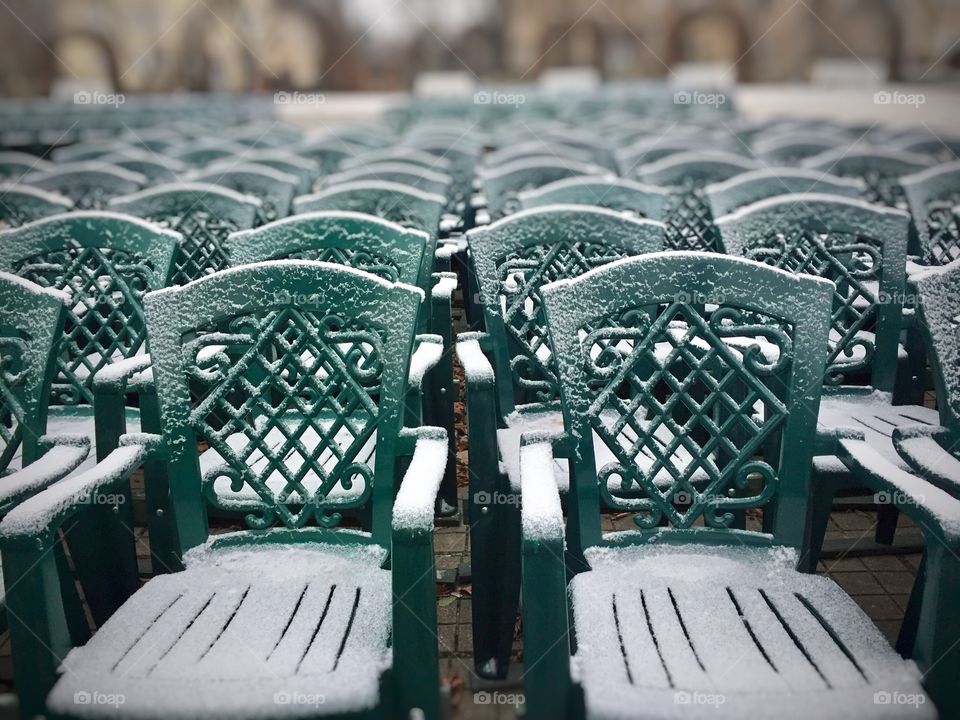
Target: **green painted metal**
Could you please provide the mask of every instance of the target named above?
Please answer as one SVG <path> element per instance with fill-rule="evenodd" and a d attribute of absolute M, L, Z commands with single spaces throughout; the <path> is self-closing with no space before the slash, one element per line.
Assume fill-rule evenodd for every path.
<path fill-rule="evenodd" d="M 179 233 L 182 237 L 175 263 L 174 284 L 184 284 L 226 267 L 228 263 L 223 244 L 230 232 L 254 227 L 260 201 L 207 183 L 178 183 L 158 186 L 132 195 L 116 198 L 109 203 L 112 210 L 144 218 Z"/>
<path fill-rule="evenodd" d="M 52 163 L 37 156 L 21 152 L 0 152 L 0 179 L 7 181 L 15 181 L 31 173 L 47 172 L 55 167 Z"/>
<path fill-rule="evenodd" d="M 800 168 L 784 167 L 765 167 L 758 170 L 741 173 L 725 181 L 707 186 L 705 190 L 713 218 L 717 219 L 740 208 L 770 197 L 795 193 L 815 193 L 832 194 L 844 197 L 859 198 L 865 190 L 865 185 L 857 179 L 842 178 L 823 173 Z"/>
<path fill-rule="evenodd" d="M 924 264 L 942 265 L 960 257 L 960 231 L 952 210 L 960 203 L 960 161 L 935 166 L 924 171 L 901 178 L 900 182 L 916 227 L 918 246 L 916 250 Z"/>
<path fill-rule="evenodd" d="M 297 177 L 268 167 L 250 163 L 242 163 L 223 170 L 219 169 L 200 171 L 192 180 L 225 187 L 240 193 L 258 198 L 262 202 L 257 211 L 257 225 L 262 225 L 287 216 L 290 212 L 299 182 Z"/>
<path fill-rule="evenodd" d="M 446 196 L 452 183 L 452 178 L 441 171 L 424 167 L 418 164 L 400 161 L 365 164 L 329 175 L 323 179 L 324 187 L 332 187 L 346 183 L 372 180 L 395 183 L 412 187 L 424 192 Z"/>
<path fill-rule="evenodd" d="M 312 160 L 300 157 L 281 150 L 251 150 L 244 154 L 244 161 L 266 166 L 284 173 L 296 176 L 298 180 L 298 193 L 303 194 L 311 192 L 315 181 L 320 173 L 319 165 Z M 216 164 L 205 169 L 212 171 L 230 165 L 223 166 Z"/>
<path fill-rule="evenodd" d="M 55 166 L 47 172 L 33 173 L 23 178 L 24 183 L 68 197 L 73 201 L 75 207 L 80 210 L 98 210 L 105 209 L 110 199 L 117 196 L 135 192 L 147 184 L 147 179 L 143 176 L 118 167 L 95 161 L 81 162 Z"/>
<path fill-rule="evenodd" d="M 662 221 L 668 196 L 667 192 L 659 188 L 644 185 L 625 179 L 572 177 L 554 182 L 533 190 L 519 193 L 518 200 L 522 209 L 527 209 L 558 204 L 572 204 L 593 206 L 634 213 L 640 217 Z"/>
<path fill-rule="evenodd" d="M 0 184 L 0 227 L 17 227 L 41 218 L 69 211 L 74 205 L 69 198 L 26 185 L 16 184 Z"/>
<path fill-rule="evenodd" d="M 480 175 L 490 217 L 494 220 L 502 218 L 518 209 L 519 203 L 517 196 L 522 191 L 534 189 L 561 179 L 577 176 L 596 176 L 602 169 L 593 164 L 580 161 L 559 159 L 552 155 L 536 155 L 505 163 L 482 171 Z"/>
<path fill-rule="evenodd" d="M 903 189 L 899 181 L 901 177 L 918 172 L 934 164 L 933 159 L 928 156 L 911 153 L 893 149 L 851 149 L 848 144 L 808 158 L 802 162 L 802 166 L 817 171 L 827 172 L 843 177 L 854 177 L 862 179 L 867 184 L 863 198 L 869 202 L 897 208 L 906 209 L 906 204 Z"/>
<path fill-rule="evenodd" d="M 594 268 L 623 257 L 662 250 L 665 230 L 661 223 L 629 217 L 610 210 L 572 205 L 524 210 L 491 225 L 469 231 L 467 236 L 479 287 L 487 332 L 483 342 L 493 361 L 496 383 L 467 377 L 467 414 L 470 469 L 470 506 L 473 596 L 474 652 L 478 673 L 503 676 L 507 670 L 515 615 L 519 566 L 518 550 L 519 516 L 516 505 L 490 503 L 489 498 L 513 494 L 506 477 L 499 471 L 496 429 L 505 425 L 507 416 L 520 406 L 527 410 L 555 408 L 558 397 L 555 364 L 543 312 L 541 289 L 548 283 L 581 275 Z"/>

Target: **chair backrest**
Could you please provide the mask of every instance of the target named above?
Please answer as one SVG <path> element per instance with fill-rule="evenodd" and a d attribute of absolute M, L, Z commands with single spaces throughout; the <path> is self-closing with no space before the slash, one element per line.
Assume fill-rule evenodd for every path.
<path fill-rule="evenodd" d="M 833 133 L 805 133 L 792 132 L 784 134 L 770 135 L 758 138 L 752 143 L 752 149 L 754 153 L 768 163 L 779 165 L 792 165 L 841 145 L 849 147 L 850 140 Z"/>
<path fill-rule="evenodd" d="M 903 177 L 900 180 L 917 232 L 921 261 L 933 265 L 944 265 L 960 257 L 960 232 L 953 214 L 954 207 L 960 203 L 960 160 L 933 167 L 918 173 Z"/>
<path fill-rule="evenodd" d="M 32 462 L 37 456 L 37 441 L 44 430 L 51 382 L 55 368 L 55 347 L 61 336 L 65 317 L 66 294 L 41 287 L 10 273 L 0 271 L 0 476 Z"/>
<path fill-rule="evenodd" d="M 558 143 L 548 142 L 539 139 L 522 142 L 518 144 L 507 144 L 488 154 L 483 159 L 484 167 L 488 170 L 494 170 L 504 165 L 530 158 L 552 157 L 564 161 L 571 161 L 588 164 L 593 162 L 593 154 L 587 150 L 572 147 Z"/>
<path fill-rule="evenodd" d="M 507 163 L 490 170 L 481 173 L 481 181 L 487 200 L 487 205 L 491 218 L 498 219 L 518 208 L 517 195 L 522 191 L 537 188 L 561 179 L 577 176 L 595 176 L 603 173 L 603 169 L 596 165 L 576 161 L 559 159 L 554 156 L 535 156 Z"/>
<path fill-rule="evenodd" d="M 140 174 L 93 160 L 56 166 L 47 172 L 32 173 L 24 178 L 21 182 L 69 197 L 78 210 L 95 210 L 104 209 L 111 198 L 121 195 L 136 192 L 147 184 L 147 178 Z"/>
<path fill-rule="evenodd" d="M 16 152 L 0 152 L 0 180 L 15 181 L 26 175 L 33 173 L 45 173 L 56 167 L 50 162 L 28 153 Z"/>
<path fill-rule="evenodd" d="M 672 249 L 712 251 L 718 249 L 718 238 L 704 189 L 706 185 L 726 180 L 739 174 L 757 169 L 758 163 L 733 154 L 714 151 L 710 151 L 677 153 L 638 168 L 637 176 L 646 184 L 670 188 L 670 195 L 664 217 L 667 228 L 667 247 Z"/>
<path fill-rule="evenodd" d="M 324 187 L 333 188 L 340 184 L 373 180 L 407 185 L 421 191 L 440 195 L 445 197 L 452 183 L 452 179 L 449 175 L 406 162 L 383 162 L 372 164 L 366 164 L 326 176 L 323 180 Z"/>
<path fill-rule="evenodd" d="M 142 174 L 151 183 L 172 182 L 177 180 L 179 176 L 187 172 L 187 166 L 174 158 L 143 150 L 131 149 L 102 156 L 101 161 L 128 170 Z"/>
<path fill-rule="evenodd" d="M 866 186 L 860 179 L 836 177 L 825 173 L 800 168 L 782 167 L 770 167 L 739 174 L 725 181 L 709 185 L 704 189 L 714 218 L 718 218 L 739 208 L 769 197 L 794 193 L 822 193 L 854 198 L 861 198 Z"/>
<path fill-rule="evenodd" d="M 112 210 L 138 216 L 179 233 L 182 239 L 176 260 L 176 268 L 173 280 L 174 284 L 183 284 L 226 267 L 228 263 L 222 244 L 231 232 L 253 227 L 260 204 L 259 199 L 206 183 L 176 183 L 161 185 L 133 194 L 113 199 L 108 207 Z"/>
<path fill-rule="evenodd" d="M 762 266 L 747 259 L 693 252 L 673 252 L 623 259 L 576 278 L 543 287 L 546 316 L 554 346 L 571 467 L 568 546 L 575 557 L 587 547 L 605 543 L 600 530 L 600 508 L 630 512 L 641 531 L 633 542 L 692 528 L 701 518 L 705 526 L 694 534 L 704 542 L 725 542 L 736 511 L 773 504 L 772 538 L 744 532 L 737 533 L 744 542 L 775 542 L 800 548 L 804 545 L 810 471 L 829 326 L 831 286 L 825 281 Z M 602 447 L 610 459 L 598 463 L 596 447 Z"/>
<path fill-rule="evenodd" d="M 291 153 L 298 157 L 316 163 L 322 173 L 334 173 L 344 159 L 360 155 L 365 151 L 364 146 L 353 144 L 336 138 L 324 137 L 317 139 L 306 139 L 300 144 L 291 148 Z"/>
<path fill-rule="evenodd" d="M 204 541 L 207 531 L 204 499 L 218 505 L 216 488 L 225 483 L 243 497 L 230 509 L 244 511 L 247 524 L 256 530 L 277 524 L 293 529 L 313 522 L 330 529 L 338 524 L 345 509 L 370 511 L 373 540 L 388 548 L 398 435 L 402 425 L 402 402 L 422 292 L 410 286 L 386 282 L 372 275 L 339 265 L 302 261 L 276 261 L 225 270 L 185 286 L 148 294 L 144 301 L 165 446 L 171 450 L 170 478 L 177 530 L 183 551 Z M 200 465 L 197 440 L 204 440 L 218 459 Z"/>
<path fill-rule="evenodd" d="M 606 209 L 572 205 L 557 205 L 521 211 L 490 225 L 468 231 L 467 237 L 478 282 L 487 331 L 494 340 L 494 365 L 499 381 L 497 385 L 501 413 L 508 414 L 517 404 L 550 403 L 558 398 L 552 353 L 543 314 L 540 290 L 546 283 L 577 276 L 600 265 L 626 256 L 661 251 L 664 243 L 664 228 L 661 223 L 629 216 Z"/>
<path fill-rule="evenodd" d="M 72 201 L 66 197 L 27 185 L 0 183 L 0 227 L 16 227 L 44 217 L 69 211 L 73 206 Z"/>
<path fill-rule="evenodd" d="M 366 180 L 340 184 L 310 195 L 295 198 L 293 212 L 297 214 L 325 210 L 340 210 L 358 212 L 376 216 L 403 226 L 421 230 L 436 238 L 442 213 L 445 206 L 444 196 L 424 192 L 403 184 L 382 181 Z"/>
<path fill-rule="evenodd" d="M 906 202 L 899 180 L 902 176 L 918 172 L 932 165 L 935 161 L 927 156 L 892 149 L 856 147 L 852 150 L 847 146 L 833 149 L 808 158 L 802 162 L 802 166 L 817 171 L 828 172 L 837 176 L 862 178 L 867 186 L 863 199 L 892 207 L 905 208 Z"/>
<path fill-rule="evenodd" d="M 300 182 L 298 177 L 277 170 L 268 166 L 251 163 L 241 163 L 222 170 L 217 169 L 200 171 L 190 177 L 192 181 L 210 183 L 214 185 L 225 187 L 240 193 L 258 198 L 261 204 L 257 211 L 256 224 L 261 225 L 287 216 L 291 210 L 293 199 L 297 192 Z"/>
<path fill-rule="evenodd" d="M 566 204 L 580 204 L 606 208 L 611 210 L 632 212 L 641 217 L 661 221 L 669 194 L 664 190 L 625 179 L 602 177 L 584 177 L 576 176 L 554 182 L 535 189 L 519 193 L 518 198 L 521 209 L 528 209 L 547 205 Z"/>
<path fill-rule="evenodd" d="M 924 336 L 934 374 L 941 424 L 949 429 L 954 440 L 960 441 L 960 302 L 960 260 L 955 260 L 948 265 L 928 270 L 914 278 L 918 297 L 919 326 Z"/>
<path fill-rule="evenodd" d="M 253 150 L 245 154 L 244 158 L 246 162 L 267 166 L 284 173 L 296 176 L 299 180 L 298 193 L 309 193 L 320 172 L 320 166 L 312 160 L 299 157 L 284 151 L 276 150 Z M 218 163 L 208 166 L 206 170 L 211 171 L 219 169 L 224 169 L 230 165 Z"/>
<path fill-rule="evenodd" d="M 832 281 L 835 287 L 826 384 L 839 385 L 866 374 L 872 387 L 888 392 L 893 390 L 905 283 L 906 248 L 909 229 L 909 216 L 903 211 L 836 196 L 812 193 L 779 196 L 754 203 L 720 219 L 716 223 L 728 253 L 753 259 L 793 272 L 815 275 Z"/>
<path fill-rule="evenodd" d="M 234 158 L 242 158 L 248 149 L 246 146 L 224 140 L 200 140 L 189 144 L 176 146 L 167 150 L 174 158 L 187 165 L 195 167 L 202 167 L 214 162 Z"/>
<path fill-rule="evenodd" d="M 366 152 L 356 157 L 346 158 L 340 163 L 340 169 L 344 171 L 356 168 L 383 163 L 402 163 L 415 165 L 424 169 L 449 174 L 452 164 L 450 160 L 420 149 L 410 147 L 398 146 L 374 150 Z"/>
<path fill-rule="evenodd" d="M 51 403 L 68 405 L 92 403 L 92 377 L 99 370 L 113 361 L 137 355 L 144 349 L 145 334 L 141 300 L 146 292 L 165 287 L 171 279 L 174 258 L 180 239 L 179 235 L 132 217 L 101 211 L 81 211 L 50 217 L 0 233 L 0 269 L 27 279 L 43 287 L 64 291 L 70 296 L 62 338 L 57 354 L 57 373 L 51 388 Z"/>
<path fill-rule="evenodd" d="M 617 156 L 620 174 L 626 177 L 638 177 L 638 170 L 644 166 L 674 155 L 692 153 L 707 153 L 716 150 L 716 145 L 711 138 L 698 135 L 687 137 L 672 137 L 666 138 L 658 135 L 653 137 L 645 137 L 641 140 L 619 151 Z M 728 147 L 723 147 L 722 151 L 729 151 Z"/>
<path fill-rule="evenodd" d="M 342 211 L 318 211 L 292 216 L 258 228 L 230 234 L 225 245 L 232 266 L 282 259 L 314 260 L 346 265 L 374 274 L 390 282 L 399 282 L 423 288 L 428 285 L 433 267 L 433 256 L 427 252 L 432 240 L 426 233 L 401 226 L 371 215 Z"/>

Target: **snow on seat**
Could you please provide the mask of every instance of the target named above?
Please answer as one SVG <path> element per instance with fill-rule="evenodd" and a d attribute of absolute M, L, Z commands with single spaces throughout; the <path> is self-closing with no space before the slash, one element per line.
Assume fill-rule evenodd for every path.
<path fill-rule="evenodd" d="M 392 600 L 389 570 L 380 569 L 386 552 L 379 548 L 268 544 L 238 549 L 201 548 L 186 555 L 186 570 L 152 579 L 125 604 L 86 645 L 72 650 L 63 661 L 63 673 L 48 698 L 49 710 L 77 717 L 117 717 L 145 719 L 255 717 L 260 718 L 301 717 L 362 711 L 372 708 L 379 700 L 380 674 L 390 666 L 389 643 Z M 117 704 L 82 703 L 82 697 L 118 698 Z"/>
<path fill-rule="evenodd" d="M 796 572 L 794 551 L 784 548 L 713 547 L 704 545 L 669 546 L 661 544 L 618 549 L 594 547 L 586 552 L 592 569 L 575 577 L 570 587 L 578 651 L 571 659 L 572 671 L 582 684 L 587 718 L 636 718 L 639 710 L 649 718 L 729 718 L 752 717 L 805 718 L 936 718 L 934 705 L 924 694 L 917 666 L 897 655 L 862 610 L 830 579 Z M 895 695 L 916 700 L 913 704 L 884 704 L 881 698 Z"/>
<path fill-rule="evenodd" d="M 937 411 L 920 406 L 908 405 L 893 405 L 890 393 L 875 391 L 861 395 L 846 393 L 833 395 L 826 393 L 822 396 L 818 420 L 818 433 L 831 434 L 842 428 L 852 428 L 864 434 L 864 441 L 886 460 L 903 469 L 910 468 L 897 453 L 893 443 L 893 433 L 896 428 L 919 425 L 939 426 L 939 419 Z M 813 458 L 815 471 L 845 474 L 849 471 L 836 456 L 821 456 Z"/>

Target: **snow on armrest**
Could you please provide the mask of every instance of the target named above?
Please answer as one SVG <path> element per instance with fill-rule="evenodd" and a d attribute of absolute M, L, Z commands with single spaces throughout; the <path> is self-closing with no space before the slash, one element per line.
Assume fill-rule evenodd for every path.
<path fill-rule="evenodd" d="M 431 291 L 431 298 L 445 302 L 449 302 L 453 291 L 457 288 L 457 277 L 455 273 L 451 272 L 441 272 L 432 274 L 432 277 L 436 282 Z"/>
<path fill-rule="evenodd" d="M 960 490 L 960 460 L 945 449 L 936 438 L 943 437 L 949 444 L 952 440 L 946 428 L 928 425 L 913 425 L 894 429 L 893 442 L 897 453 L 918 473 L 925 479 L 956 496 Z"/>
<path fill-rule="evenodd" d="M 555 481 L 553 448 L 550 439 L 546 437 L 538 437 L 532 438 L 528 437 L 523 440 L 534 440 L 522 445 L 520 451 L 521 501 L 521 518 L 523 539 L 538 542 L 557 540 L 562 542 L 564 534 L 564 525 L 559 490 Z"/>
<path fill-rule="evenodd" d="M 494 371 L 489 361 L 483 352 L 479 342 L 483 333 L 469 332 L 458 335 L 456 346 L 457 356 L 463 368 L 468 384 L 480 386 L 492 386 L 495 379 Z"/>
<path fill-rule="evenodd" d="M 393 531 L 431 531 L 434 523 L 434 510 L 436 498 L 446 467 L 448 451 L 446 431 L 441 428 L 424 426 L 416 429 L 404 429 L 403 434 L 416 434 L 416 447 L 395 499 L 393 510 Z"/>
<path fill-rule="evenodd" d="M 942 540 L 955 547 L 960 546 L 960 500 L 945 492 L 924 479 L 901 469 L 883 457 L 864 440 L 844 439 L 839 443 L 839 454 L 844 463 L 857 475 L 881 483 L 883 489 L 890 492 L 894 505 L 911 519 L 918 520 L 925 534 L 930 530 L 929 525 L 933 525 L 942 534 Z"/>
<path fill-rule="evenodd" d="M 85 436 L 65 436 L 66 442 L 57 442 L 57 437 L 42 439 L 52 443 L 52 447 L 38 459 L 21 470 L 5 476 L 0 484 L 0 507 L 23 500 L 68 475 L 87 459 L 90 449 L 90 439 Z"/>
<path fill-rule="evenodd" d="M 149 354 L 143 354 L 109 363 L 94 374 L 93 383 L 95 390 L 120 390 L 129 379 L 151 367 L 151 359 Z"/>
<path fill-rule="evenodd" d="M 443 340 L 439 335 L 427 334 L 421 334 L 416 337 L 418 344 L 411 358 L 408 379 L 408 387 L 419 389 L 426 374 L 441 359 L 443 352 Z"/>
<path fill-rule="evenodd" d="M 140 466 L 147 453 L 147 446 L 142 444 L 128 444 L 117 449 L 92 468 L 86 471 L 62 480 L 26 500 L 10 511 L 0 524 L 0 537 L 8 540 L 35 537 L 54 531 L 73 510 L 88 504 L 99 493 L 120 481 L 126 480 L 132 472 Z"/>

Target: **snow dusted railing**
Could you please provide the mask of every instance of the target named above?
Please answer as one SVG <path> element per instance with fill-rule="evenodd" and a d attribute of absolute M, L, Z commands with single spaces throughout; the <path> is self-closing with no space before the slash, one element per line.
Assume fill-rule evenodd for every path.
<path fill-rule="evenodd" d="M 563 541 L 564 525 L 559 489 L 555 480 L 554 467 L 553 436 L 538 434 L 525 436 L 521 441 L 520 458 L 521 493 L 521 523 L 524 542 L 534 542 Z"/>
<path fill-rule="evenodd" d="M 457 357 L 463 367 L 467 382 L 472 385 L 485 386 L 494 384 L 495 376 L 493 368 L 483 351 L 480 344 L 480 339 L 486 335 L 483 333 L 469 332 L 459 334 L 456 345 Z"/>
<path fill-rule="evenodd" d="M 402 481 L 394 502 L 392 527 L 394 531 L 411 532 L 431 532 L 434 524 L 434 509 L 437 495 L 448 460 L 447 434 L 443 428 L 424 426 L 413 429 L 405 429 L 401 431 L 401 437 L 415 438 L 415 447 L 412 459 Z"/>

